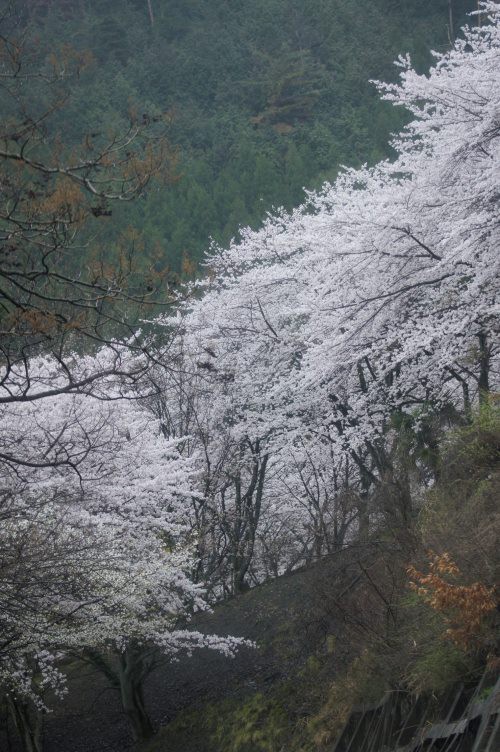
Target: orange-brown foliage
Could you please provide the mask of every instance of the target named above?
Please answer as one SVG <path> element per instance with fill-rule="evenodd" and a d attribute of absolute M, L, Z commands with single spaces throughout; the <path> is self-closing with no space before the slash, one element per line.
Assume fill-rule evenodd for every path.
<path fill-rule="evenodd" d="M 448 626 L 446 634 L 457 646 L 468 650 L 477 646 L 484 622 L 484 618 L 496 608 L 495 588 L 476 582 L 469 585 L 459 584 L 461 572 L 448 553 L 438 554 L 429 551 L 429 572 L 424 574 L 412 566 L 408 567 L 407 574 L 411 579 L 410 586 L 434 610 L 442 614 Z"/>

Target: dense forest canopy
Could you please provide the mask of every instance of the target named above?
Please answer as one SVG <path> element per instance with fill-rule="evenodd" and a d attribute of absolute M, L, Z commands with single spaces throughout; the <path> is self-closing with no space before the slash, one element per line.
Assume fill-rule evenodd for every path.
<path fill-rule="evenodd" d="M 192 274 L 212 238 L 226 244 L 242 225 L 258 226 L 272 206 L 291 208 L 304 200 L 303 188 L 319 187 L 323 180 L 335 178 L 340 165 L 372 164 L 391 153 L 387 145 L 390 133 L 399 130 L 406 115 L 380 101 L 370 79 L 393 80 L 396 74 L 392 62 L 401 52 L 410 53 L 417 69 L 423 70 L 431 63 L 430 50 L 445 51 L 465 19 L 465 13 L 475 8 L 475 0 L 452 0 L 451 32 L 448 0 L 383 0 L 357 5 L 345 0 L 304 2 L 281 0 L 248 2 L 151 0 L 152 24 L 146 0 L 111 0 L 105 4 L 91 1 L 39 0 L 27 3 L 15 2 L 23 23 L 49 54 L 63 45 L 91 54 L 86 68 L 73 83 L 70 100 L 55 128 L 62 132 L 64 141 L 79 141 L 83 133 L 123 128 L 133 108 L 146 119 L 165 112 L 170 120 L 169 139 L 178 150 L 180 179 L 175 186 L 158 187 L 132 209 L 115 210 L 112 218 L 100 223 L 99 234 L 104 246 L 116 242 L 117 231 L 131 225 L 141 233 L 145 253 L 157 268 Z"/>

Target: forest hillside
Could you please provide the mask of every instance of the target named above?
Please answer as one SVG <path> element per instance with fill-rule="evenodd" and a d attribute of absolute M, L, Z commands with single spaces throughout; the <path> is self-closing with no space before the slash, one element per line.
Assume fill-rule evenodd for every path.
<path fill-rule="evenodd" d="M 350 2 L 128 2 L 7 2 L 0 17 L 0 747 L 11 752 L 122 752 L 284 752 L 497 752 L 500 729 L 499 556 L 500 347 L 499 328 L 500 4 L 484 0 L 460 29 L 461 2 L 376 2 L 355 7 Z M 387 55 L 394 48 L 397 63 L 386 73 Z"/>
<path fill-rule="evenodd" d="M 154 17 L 152 24 L 146 0 L 73 1 L 63 0 L 15 2 L 27 27 L 49 53 L 63 43 L 88 55 L 61 119 L 50 127 L 62 129 L 65 141 L 79 142 L 87 132 L 122 128 L 135 108 L 141 120 L 165 115 L 168 121 L 168 137 L 177 156 L 176 174 L 181 178 L 173 185 L 159 185 L 126 211 L 114 206 L 112 216 L 98 225 L 101 243 L 111 245 L 129 226 L 140 232 L 143 253 L 160 269 L 192 275 L 212 239 L 225 244 L 245 225 L 258 226 L 273 207 L 293 208 L 304 200 L 303 188 L 316 188 L 335 177 L 340 165 L 373 164 L 391 153 L 387 139 L 404 123 L 405 114 L 381 102 L 369 79 L 395 80 L 393 61 L 402 53 L 410 53 L 417 68 L 423 71 L 431 62 L 430 50 L 445 51 L 477 0 L 453 0 L 451 24 L 447 0 L 377 0 L 373 2 L 270 0 L 248 2 L 215 0 L 151 0 Z"/>

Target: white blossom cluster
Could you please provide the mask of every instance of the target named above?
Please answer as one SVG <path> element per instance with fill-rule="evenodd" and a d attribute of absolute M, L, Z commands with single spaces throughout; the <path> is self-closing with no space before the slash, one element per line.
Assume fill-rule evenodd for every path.
<path fill-rule="evenodd" d="M 123 650 L 129 642 L 153 643 L 169 655 L 206 646 L 232 655 L 240 641 L 205 635 L 179 627 L 179 620 L 206 607 L 201 587 L 192 582 L 193 554 L 187 510 L 197 493 L 194 460 L 181 457 L 177 440 L 167 440 L 145 406 L 139 383 L 131 389 L 109 377 L 100 378 L 97 392 L 57 392 L 66 383 L 58 362 L 48 357 L 30 361 L 31 394 L 50 385 L 55 395 L 8 403 L 0 411 L 0 520 L 0 680 L 10 691 L 36 699 L 47 686 L 61 694 L 65 683 L 56 659 L 69 652 L 78 653 L 86 648 L 103 649 L 112 645 Z M 86 355 L 78 367 L 97 373 L 115 358 L 103 348 L 93 359 Z"/>
<path fill-rule="evenodd" d="M 274 536 L 283 549 L 316 526 L 326 523 L 350 526 L 354 517 L 351 490 L 367 484 L 379 474 L 376 453 L 389 453 L 393 420 L 411 418 L 414 425 L 443 409 L 465 412 L 498 387 L 498 306 L 500 252 L 500 10 L 496 2 L 482 3 L 482 26 L 463 29 L 463 36 L 447 54 L 435 54 L 435 64 L 428 75 L 418 75 L 407 58 L 401 58 L 399 84 L 377 84 L 383 98 L 408 110 L 414 119 L 392 142 L 397 157 L 370 168 L 348 169 L 290 214 L 283 211 L 270 215 L 260 231 L 245 230 L 227 249 L 213 247 L 207 262 L 211 274 L 199 285 L 200 293 L 169 326 L 178 327 L 186 371 L 192 374 L 190 386 L 181 388 L 186 400 L 204 416 L 199 440 L 204 449 L 206 474 L 213 479 L 225 458 L 226 468 L 218 473 L 219 487 L 211 486 L 214 519 L 233 518 L 223 546 L 248 549 L 249 512 L 238 502 L 235 481 L 248 485 L 256 461 L 255 444 L 261 461 L 267 456 L 265 491 L 259 503 L 259 522 L 252 549 Z"/>

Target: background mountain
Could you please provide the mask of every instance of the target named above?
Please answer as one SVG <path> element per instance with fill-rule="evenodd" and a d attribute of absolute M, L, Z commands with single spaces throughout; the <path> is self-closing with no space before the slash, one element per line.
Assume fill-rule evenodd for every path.
<path fill-rule="evenodd" d="M 302 202 L 305 188 L 315 188 L 336 176 L 340 165 L 372 164 L 391 154 L 387 142 L 391 132 L 400 130 L 405 114 L 381 101 L 369 79 L 395 80 L 398 71 L 392 64 L 399 54 L 409 52 L 418 70 L 424 70 L 430 63 L 429 49 L 444 51 L 470 11 L 475 9 L 475 0 L 451 0 L 451 33 L 449 0 L 372 0 L 354 4 L 348 0 L 199 0 L 71 0 L 40 0 L 18 3 L 23 23 L 51 50 L 65 45 L 91 53 L 86 67 L 71 85 L 71 97 L 58 124 L 65 143 L 78 142 L 87 132 L 124 128 L 132 110 L 145 120 L 167 114 L 170 142 L 177 151 L 179 180 L 174 184 L 158 185 L 132 207 L 114 209 L 113 216 L 99 223 L 100 242 L 111 246 L 130 225 L 140 232 L 142 253 L 160 269 L 193 274 L 212 238 L 226 244 L 242 224 L 257 227 L 267 212 L 278 206 L 292 207 Z"/>

